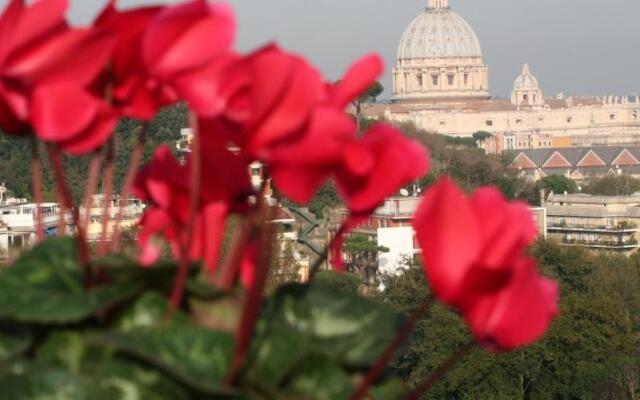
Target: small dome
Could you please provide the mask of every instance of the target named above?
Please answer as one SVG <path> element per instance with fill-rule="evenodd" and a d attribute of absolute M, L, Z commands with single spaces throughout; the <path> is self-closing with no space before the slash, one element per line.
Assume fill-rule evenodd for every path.
<path fill-rule="evenodd" d="M 514 84 L 514 91 L 524 90 L 529 89 L 535 89 L 539 88 L 539 84 L 537 80 L 531 73 L 528 64 L 524 64 L 522 72 L 516 80 Z"/>
<path fill-rule="evenodd" d="M 398 51 L 398 60 L 452 57 L 482 57 L 480 42 L 472 28 L 463 18 L 449 8 L 447 0 L 430 0 L 427 9 L 412 22 L 405 31 L 401 39 Z"/>

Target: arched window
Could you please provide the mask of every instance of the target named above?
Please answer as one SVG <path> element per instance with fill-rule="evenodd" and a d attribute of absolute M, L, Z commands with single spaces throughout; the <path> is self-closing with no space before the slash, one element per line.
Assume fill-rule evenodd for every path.
<path fill-rule="evenodd" d="M 528 96 L 529 95 L 525 94 L 523 96 L 523 102 L 526 103 L 528 102 Z"/>

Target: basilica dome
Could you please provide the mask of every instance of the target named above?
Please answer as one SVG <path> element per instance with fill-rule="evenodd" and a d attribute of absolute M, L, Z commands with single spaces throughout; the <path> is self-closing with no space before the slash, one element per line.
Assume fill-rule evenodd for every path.
<path fill-rule="evenodd" d="M 480 43 L 472 27 L 459 15 L 450 9 L 448 0 L 429 0 L 426 9 L 409 24 L 401 38 L 397 55 L 397 64 L 393 75 L 394 101 L 424 104 L 460 102 L 489 98 L 488 67 L 483 63 Z"/>
<path fill-rule="evenodd" d="M 407 28 L 402 36 L 398 50 L 398 59 L 402 60 L 411 59 L 420 59 L 432 57 L 482 57 L 480 42 L 472 28 L 462 17 L 447 7 L 428 7 L 425 12 L 418 16 Z"/>

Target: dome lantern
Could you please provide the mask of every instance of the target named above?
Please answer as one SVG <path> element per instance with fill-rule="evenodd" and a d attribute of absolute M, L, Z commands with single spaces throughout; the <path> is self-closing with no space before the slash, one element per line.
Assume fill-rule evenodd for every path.
<path fill-rule="evenodd" d="M 533 76 L 527 63 L 524 63 L 521 74 L 517 77 L 514 83 L 514 88 L 512 92 L 512 104 L 518 107 L 539 107 L 545 104 L 543 94 L 537 79 Z"/>
<path fill-rule="evenodd" d="M 428 8 L 431 9 L 435 9 L 448 8 L 448 0 L 428 0 Z"/>

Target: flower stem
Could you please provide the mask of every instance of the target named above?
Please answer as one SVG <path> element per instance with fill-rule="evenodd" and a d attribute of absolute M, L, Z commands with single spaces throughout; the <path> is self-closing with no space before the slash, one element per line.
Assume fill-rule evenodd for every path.
<path fill-rule="evenodd" d="M 87 229 L 90 221 L 91 215 L 92 201 L 92 197 L 96 192 L 97 188 L 99 171 L 101 163 L 101 155 L 99 151 L 98 151 L 93 154 L 90 162 L 89 169 L 89 175 L 87 181 L 87 186 L 85 191 L 83 205 L 84 205 L 83 226 Z"/>
<path fill-rule="evenodd" d="M 32 139 L 32 187 L 34 200 L 36 204 L 36 235 L 37 241 L 42 241 L 44 238 L 44 232 L 42 211 L 41 206 L 43 201 L 42 188 L 42 165 L 40 155 L 39 144 L 36 138 L 34 136 Z"/>
<path fill-rule="evenodd" d="M 427 312 L 433 303 L 434 299 L 433 296 L 429 296 L 416 308 L 397 333 L 391 342 L 384 351 L 378 358 L 359 385 L 354 393 L 351 395 L 350 400 L 358 400 L 362 399 L 367 395 L 370 385 L 374 383 L 398 349 L 406 340 L 414 329 L 417 323 Z"/>
<path fill-rule="evenodd" d="M 63 214 L 60 218 L 65 219 L 66 210 L 70 210 L 72 214 L 73 222 L 76 227 L 77 233 L 76 237 L 77 241 L 79 262 L 84 269 L 85 277 L 85 285 L 90 286 L 93 280 L 92 269 L 90 262 L 89 250 L 86 239 L 84 228 L 80 223 L 79 212 L 78 208 L 74 206 L 71 194 L 68 187 L 64 173 L 64 167 L 60 151 L 52 145 L 48 145 L 48 151 L 49 157 L 52 164 L 56 178 L 58 191 L 63 205 Z"/>
<path fill-rule="evenodd" d="M 119 209 L 118 214 L 113 231 L 112 244 L 111 251 L 116 254 L 119 250 L 120 233 L 121 221 L 124 215 L 124 210 L 128 205 L 129 196 L 132 190 L 136 175 L 143 155 L 148 131 L 149 123 L 145 122 L 142 127 L 138 136 L 138 142 L 132 153 L 127 173 L 124 182 L 120 198 Z"/>
<path fill-rule="evenodd" d="M 254 332 L 256 323 L 261 311 L 263 299 L 263 294 L 269 274 L 270 264 L 273 249 L 271 240 L 273 236 L 273 225 L 268 222 L 271 220 L 271 211 L 266 201 L 259 201 L 260 206 L 258 210 L 260 226 L 260 231 L 257 239 L 258 241 L 259 250 L 255 267 L 253 285 L 249 289 L 248 296 L 244 304 L 241 320 L 236 335 L 236 339 L 234 353 L 230 371 L 225 381 L 227 384 L 232 385 L 238 380 L 244 363 L 245 356 L 250 345 Z"/>
<path fill-rule="evenodd" d="M 202 171 L 201 154 L 201 144 L 200 135 L 198 127 L 197 118 L 194 113 L 190 112 L 189 117 L 189 124 L 193 133 L 193 138 L 190 163 L 191 169 L 191 192 L 189 214 L 185 237 L 180 238 L 185 241 L 181 245 L 181 251 L 178 271 L 175 279 L 171 295 L 171 309 L 174 310 L 178 309 L 182 301 L 186 281 L 188 274 L 190 250 L 193 239 L 196 219 L 201 203 L 201 175 Z"/>
<path fill-rule="evenodd" d="M 98 249 L 98 254 L 103 257 L 107 252 L 107 242 L 108 226 L 110 222 L 110 212 L 113 189 L 113 184 L 115 169 L 115 144 L 114 137 L 111 137 L 107 145 L 106 165 L 103 186 L 103 211 L 101 224 L 102 228 Z"/>
<path fill-rule="evenodd" d="M 461 347 L 434 371 L 421 383 L 411 392 L 402 399 L 405 400 L 417 400 L 425 393 L 439 380 L 445 375 L 447 371 L 463 358 L 464 356 L 468 354 L 475 344 L 474 342 L 469 342 Z"/>

